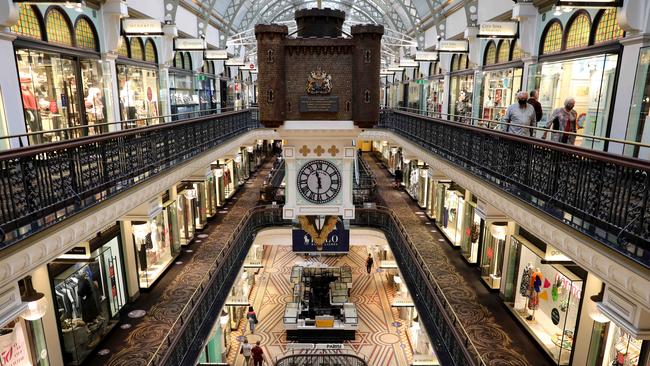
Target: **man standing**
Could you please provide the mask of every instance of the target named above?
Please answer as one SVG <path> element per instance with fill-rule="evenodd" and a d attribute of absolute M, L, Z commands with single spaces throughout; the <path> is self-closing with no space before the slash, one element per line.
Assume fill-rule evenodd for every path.
<path fill-rule="evenodd" d="M 536 122 L 540 122 L 543 116 L 543 110 L 541 104 L 538 100 L 538 91 L 533 89 L 530 93 L 529 100 L 528 98 L 528 103 L 534 107 L 536 118 Z"/>
<path fill-rule="evenodd" d="M 371 255 L 372 254 L 368 254 L 368 257 L 366 261 L 366 265 L 367 273 L 370 274 L 374 263 L 374 261 Z"/>
<path fill-rule="evenodd" d="M 260 340 L 256 341 L 256 345 L 253 347 L 251 351 L 254 364 L 254 366 L 262 366 L 263 361 L 264 362 L 268 362 L 266 363 L 270 364 L 266 359 L 266 357 L 263 350 L 260 346 Z"/>
<path fill-rule="evenodd" d="M 509 106 L 504 117 L 504 122 L 506 122 L 505 131 L 517 135 L 534 137 L 534 130 L 525 127 L 531 126 L 530 127 L 536 126 L 536 117 L 534 107 L 528 103 L 528 93 L 524 91 L 520 91 L 517 95 L 518 103 Z"/>

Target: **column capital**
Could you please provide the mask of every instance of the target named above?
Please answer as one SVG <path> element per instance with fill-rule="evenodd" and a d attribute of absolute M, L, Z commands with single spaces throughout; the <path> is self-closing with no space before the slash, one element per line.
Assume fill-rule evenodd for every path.
<path fill-rule="evenodd" d="M 18 22 L 19 14 L 19 10 L 18 6 L 10 0 L 0 0 L 0 29 L 5 27 L 9 28 L 14 25 Z"/>
<path fill-rule="evenodd" d="M 517 3 L 513 5 L 512 15 L 512 19 L 520 20 L 520 21 L 530 17 L 536 17 L 538 13 L 536 6 L 531 2 L 524 3 Z"/>

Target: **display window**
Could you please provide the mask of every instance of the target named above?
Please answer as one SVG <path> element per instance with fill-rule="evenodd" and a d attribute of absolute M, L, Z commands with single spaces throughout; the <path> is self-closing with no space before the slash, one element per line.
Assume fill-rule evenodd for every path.
<path fill-rule="evenodd" d="M 5 323 L 0 328 L 0 355 L 2 355 L 2 365 L 31 366 L 48 366 L 52 363 L 50 363 L 46 345 L 42 321 L 41 319 L 31 320 L 26 320 L 21 317 L 17 317 Z"/>
<path fill-rule="evenodd" d="M 169 78 L 170 104 L 172 114 L 179 114 L 190 113 L 198 110 L 200 106 L 200 88 L 194 84 L 195 77 L 192 72 L 191 60 L 188 52 L 176 52 L 176 56 L 174 60 L 174 69 L 170 69 Z M 182 115 L 173 116 L 174 120 L 182 118 L 186 118 Z"/>
<path fill-rule="evenodd" d="M 144 67 L 133 65 L 117 64 L 117 74 L 119 93 L 121 117 L 125 120 L 129 120 L 137 126 L 143 126 L 149 123 L 157 123 L 157 119 L 153 119 L 148 122 L 144 120 L 159 116 L 159 78 L 157 69 L 152 67 Z"/>
<path fill-rule="evenodd" d="M 468 70 L 469 66 L 467 55 L 463 54 L 453 54 L 451 63 L 450 96 L 449 113 L 453 115 L 454 120 L 465 123 L 471 123 L 473 95 L 474 83 L 474 75 L 472 70 Z"/>
<path fill-rule="evenodd" d="M 441 118 L 444 100 L 444 79 L 441 77 L 437 77 L 429 81 L 428 85 L 427 110 L 432 117 Z"/>
<path fill-rule="evenodd" d="M 463 217 L 463 229 L 460 248 L 461 249 L 461 253 L 468 263 L 473 264 L 478 263 L 478 257 L 480 245 L 482 238 L 485 225 L 485 221 L 478 214 L 476 207 L 477 203 L 476 196 L 471 195 L 471 200 L 467 202 Z"/>
<path fill-rule="evenodd" d="M 650 53 L 650 47 L 645 47 L 640 50 L 639 59 L 637 67 L 632 99 L 626 133 L 626 140 L 645 143 L 650 143 Z M 629 145 L 625 145 L 625 155 L 650 160 L 650 149 Z"/>
<path fill-rule="evenodd" d="M 209 203 L 208 198 L 207 190 L 208 184 L 204 181 L 193 181 L 191 182 L 185 182 L 186 186 L 189 186 L 195 196 L 193 207 L 194 213 L 193 212 L 194 221 L 194 225 L 197 230 L 202 230 L 207 223 L 207 215 Z"/>
<path fill-rule="evenodd" d="M 484 231 L 483 236 L 479 266 L 482 279 L 488 287 L 493 290 L 499 289 L 501 285 L 502 271 L 507 233 L 507 222 L 488 222 Z"/>
<path fill-rule="evenodd" d="M 216 81 L 214 75 L 214 67 L 211 60 L 209 63 L 207 60 L 204 66 L 203 74 L 196 75 L 196 84 L 198 92 L 200 110 L 204 111 L 209 110 L 214 110 L 217 108 L 218 100 L 218 90 L 216 87 Z"/>
<path fill-rule="evenodd" d="M 439 209 L 438 210 L 438 215 L 441 219 L 438 225 L 449 240 L 453 246 L 460 246 L 463 234 L 463 219 L 465 215 L 466 208 L 465 195 L 465 190 L 452 183 L 442 182 L 437 185 L 437 192 Z"/>
<path fill-rule="evenodd" d="M 189 245 L 194 238 L 196 227 L 196 223 L 197 201 L 196 203 L 197 193 L 193 188 L 183 186 L 183 190 L 179 191 L 177 202 L 177 213 L 180 235 L 180 241 L 181 245 Z"/>
<path fill-rule="evenodd" d="M 408 101 L 407 108 L 412 111 L 416 112 L 416 113 L 420 111 L 422 104 L 421 99 L 423 86 L 421 85 L 425 80 L 413 80 L 408 83 Z"/>
<path fill-rule="evenodd" d="M 52 279 L 54 303 L 62 341 L 62 351 L 65 364 L 80 365 L 99 343 L 119 321 L 119 312 L 125 304 L 126 298 L 119 237 L 119 227 L 110 229 L 92 241 L 75 248 L 48 265 L 49 274 Z"/>
<path fill-rule="evenodd" d="M 430 188 L 429 183 L 428 174 L 429 176 L 429 171 L 428 166 L 424 165 L 418 168 L 418 185 L 416 194 L 418 205 L 422 208 L 427 208 L 427 202 L 428 192 Z"/>
<path fill-rule="evenodd" d="M 508 256 L 515 256 L 518 263 L 515 267 L 516 275 L 512 277 L 514 284 L 514 299 L 505 302 L 515 316 L 534 337 L 557 365 L 570 365 L 574 344 L 578 315 L 582 304 L 583 280 L 577 275 L 566 267 L 559 264 L 548 264 L 544 259 L 544 254 L 531 243 L 521 237 L 515 235 L 511 237 L 511 250 Z"/>
<path fill-rule="evenodd" d="M 483 72 L 483 88 L 481 98 L 481 102 L 482 108 L 480 117 L 484 120 L 494 121 L 496 123 L 490 123 L 486 121 L 479 122 L 480 126 L 492 128 L 497 128 L 498 124 L 505 115 L 507 108 L 515 102 L 515 95 L 521 89 L 523 69 L 519 67 Z"/>
<path fill-rule="evenodd" d="M 620 327 L 606 319 L 606 322 L 594 322 L 593 334 L 587 364 L 589 366 L 639 366 L 644 365 L 642 358 L 644 352 L 644 348 L 650 348 L 649 346 L 644 347 L 644 341 L 633 337 Z M 594 342 L 593 340 L 598 340 L 601 342 Z"/>

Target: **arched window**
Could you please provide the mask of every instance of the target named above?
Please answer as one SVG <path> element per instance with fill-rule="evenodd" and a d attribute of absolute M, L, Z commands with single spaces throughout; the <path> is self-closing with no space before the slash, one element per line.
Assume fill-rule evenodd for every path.
<path fill-rule="evenodd" d="M 180 69 L 184 68 L 183 63 L 183 56 L 181 52 L 177 51 L 175 55 L 173 64 L 175 68 L 179 68 Z"/>
<path fill-rule="evenodd" d="M 520 44 L 519 40 L 515 40 L 512 47 L 512 55 L 511 60 L 515 61 L 516 60 L 520 60 L 523 58 L 523 54 L 524 54 Z"/>
<path fill-rule="evenodd" d="M 587 12 L 579 12 L 569 24 L 566 34 L 566 45 L 565 49 L 572 49 L 586 47 L 589 45 L 589 40 L 591 29 L 591 21 Z"/>
<path fill-rule="evenodd" d="M 624 30 L 620 26 L 616 18 L 617 11 L 614 7 L 609 9 L 603 10 L 599 13 L 599 17 L 596 23 L 596 27 L 594 40 L 594 44 L 598 44 L 618 39 L 623 38 L 625 34 Z"/>
<path fill-rule="evenodd" d="M 510 57 L 510 42 L 506 40 L 501 40 L 498 45 L 497 58 L 497 62 L 500 63 L 508 62 Z"/>
<path fill-rule="evenodd" d="M 484 63 L 486 65 L 491 65 L 497 63 L 497 48 L 494 42 L 493 41 L 489 41 L 487 47 L 486 47 Z"/>
<path fill-rule="evenodd" d="M 210 64 L 210 68 L 209 73 L 214 74 L 215 74 L 215 65 L 214 61 L 210 61 L 209 64 Z"/>
<path fill-rule="evenodd" d="M 45 19 L 47 41 L 69 46 L 73 46 L 73 41 L 72 32 L 67 17 L 62 11 L 57 8 L 51 8 L 47 13 Z"/>
<path fill-rule="evenodd" d="M 129 44 L 128 39 L 124 36 L 122 36 L 120 41 L 120 45 L 118 49 L 118 55 L 122 57 L 127 58 L 129 57 Z"/>
<path fill-rule="evenodd" d="M 75 35 L 76 43 L 77 47 L 82 48 L 98 51 L 97 39 L 96 34 L 92 25 L 88 20 L 88 19 L 82 16 L 77 19 L 75 26 Z"/>
<path fill-rule="evenodd" d="M 136 37 L 131 39 L 130 47 L 131 53 L 131 57 L 132 59 L 141 60 L 145 60 L 144 55 L 143 44 L 141 39 Z"/>
<path fill-rule="evenodd" d="M 454 54 L 453 56 L 452 54 L 451 62 L 450 71 L 453 71 L 451 72 L 458 70 L 458 55 Z"/>
<path fill-rule="evenodd" d="M 145 45 L 145 60 L 148 61 L 156 63 L 158 62 L 157 57 L 157 53 L 156 48 L 154 42 L 150 37 L 146 42 Z"/>
<path fill-rule="evenodd" d="M 458 60 L 459 63 L 458 68 L 460 70 L 467 69 L 468 67 L 468 59 L 466 54 L 461 54 Z"/>
<path fill-rule="evenodd" d="M 563 32 L 561 23 L 557 19 L 548 24 L 546 29 L 542 38 L 542 54 L 554 53 L 560 51 L 562 48 L 562 40 Z"/>
<path fill-rule="evenodd" d="M 19 6 L 19 18 L 17 23 L 11 27 L 11 31 L 19 35 L 39 39 L 43 38 L 40 19 L 38 12 L 38 10 L 33 6 L 20 3 Z"/>
<path fill-rule="evenodd" d="M 185 52 L 184 55 L 184 68 L 188 70 L 192 70 L 193 69 L 192 66 L 191 56 L 189 52 Z"/>

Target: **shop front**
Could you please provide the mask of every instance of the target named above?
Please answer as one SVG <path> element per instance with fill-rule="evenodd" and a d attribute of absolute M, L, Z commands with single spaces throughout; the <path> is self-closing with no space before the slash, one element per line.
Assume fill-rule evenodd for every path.
<path fill-rule="evenodd" d="M 485 228 L 485 221 L 481 213 L 478 208 L 478 200 L 476 196 L 468 192 L 466 194 L 467 199 L 463 216 L 463 226 L 460 247 L 460 251 L 463 258 L 470 264 L 474 265 L 478 264 L 478 257 Z"/>
<path fill-rule="evenodd" d="M 638 366 L 647 365 L 650 360 L 650 341 L 636 338 L 629 334 L 626 330 L 601 314 L 594 321 L 588 359 L 587 366 Z"/>
<path fill-rule="evenodd" d="M 197 227 L 196 225 L 197 221 L 198 204 L 197 201 L 198 195 L 192 183 L 180 183 L 176 188 L 178 193 L 177 196 L 177 211 L 180 235 L 180 242 L 183 246 L 191 244 L 194 239 Z"/>
<path fill-rule="evenodd" d="M 497 42 L 490 40 L 486 45 L 482 78 L 482 84 L 480 100 L 480 117 L 482 120 L 478 124 L 483 127 L 496 128 L 504 116 L 508 107 L 515 102 L 516 93 L 521 90 L 523 71 L 523 64 L 521 61 L 522 54 L 517 41 L 511 43 L 505 39 Z"/>
<path fill-rule="evenodd" d="M 196 74 L 196 83 L 199 99 L 199 109 L 202 111 L 216 110 L 219 98 L 217 84 L 214 72 L 214 62 L 205 60 L 203 66 L 202 73 Z"/>
<path fill-rule="evenodd" d="M 444 101 L 444 76 L 438 62 L 432 62 L 430 65 L 428 84 L 425 86 L 426 90 L 426 110 L 430 116 L 440 118 L 443 109 Z"/>
<path fill-rule="evenodd" d="M 195 86 L 195 78 L 192 69 L 192 60 L 189 52 L 176 52 L 173 65 L 175 66 L 169 70 L 169 85 L 171 114 L 173 114 L 172 120 L 176 120 L 190 117 L 192 112 L 198 111 L 200 104 L 200 97 L 199 99 L 200 90 L 199 85 Z"/>
<path fill-rule="evenodd" d="M 508 237 L 509 227 L 509 223 L 505 218 L 489 217 L 483 220 L 485 228 L 483 234 L 483 240 L 481 244 L 479 263 L 479 267 L 481 278 L 486 285 L 490 290 L 497 291 L 501 286 L 502 275 L 505 251 L 506 241 Z"/>
<path fill-rule="evenodd" d="M 78 15 L 74 24 L 63 8 L 55 6 L 48 7 L 43 18 L 38 6 L 20 4 L 20 17 L 18 23 L 10 29 L 19 36 L 14 42 L 16 62 L 21 90 L 26 128 L 27 133 L 42 132 L 46 133 L 30 136 L 29 144 L 36 144 L 52 142 L 106 132 L 108 127 L 102 124 L 108 121 L 106 102 L 110 103 L 110 90 L 106 88 L 104 83 L 106 64 L 100 60 L 99 45 L 92 19 L 84 15 Z M 45 29 L 41 28 L 40 24 L 46 24 Z M 92 128 L 82 128 L 84 127 L 96 125 Z M 110 77 L 110 72 L 105 76 Z"/>
<path fill-rule="evenodd" d="M 436 224 L 454 247 L 460 247 L 461 245 L 465 225 L 464 220 L 468 209 L 465 197 L 466 195 L 466 190 L 455 183 L 451 181 L 439 181 L 436 187 L 436 203 L 437 207 L 436 220 Z"/>
<path fill-rule="evenodd" d="M 539 99 L 545 115 L 539 125 L 557 129 L 561 127 L 550 120 L 554 109 L 563 107 L 567 98 L 575 98 L 575 116 L 571 117 L 571 122 L 563 126 L 565 131 L 578 133 L 577 137 L 559 134 L 550 137 L 567 143 L 591 149 L 603 150 L 607 147 L 604 141 L 587 137 L 592 136 L 609 137 L 619 63 L 619 57 L 622 47 L 618 41 L 625 34 L 616 21 L 616 9 L 599 10 L 578 10 L 564 23 L 559 19 L 552 19 L 546 24 L 541 41 L 539 63 L 533 67 L 534 85 L 539 91 Z"/>
<path fill-rule="evenodd" d="M 416 80 L 412 80 L 408 82 L 408 99 L 406 107 L 408 108 L 408 110 L 414 113 L 420 113 L 421 109 L 424 105 L 422 98 L 424 97 L 423 92 L 423 85 L 426 81 L 422 79 L 418 79 Z"/>
<path fill-rule="evenodd" d="M 120 225 L 113 225 L 88 242 L 81 243 L 76 247 L 47 265 L 52 285 L 52 292 L 61 341 L 64 364 L 79 365 L 88 357 L 99 343 L 119 321 L 119 312 L 126 303 L 125 275 L 121 251 Z"/>
<path fill-rule="evenodd" d="M 193 207 L 194 226 L 196 230 L 203 230 L 206 226 L 208 217 L 214 216 L 214 212 L 212 208 L 213 204 L 213 194 L 211 190 L 209 190 L 210 184 L 211 172 L 201 177 L 192 177 L 182 183 L 186 186 L 190 188 L 185 191 L 186 193 L 190 189 L 195 197 Z"/>
<path fill-rule="evenodd" d="M 157 118 L 160 114 L 159 91 L 159 75 L 157 63 L 158 59 L 156 48 L 153 39 L 149 38 L 144 43 L 141 38 L 135 37 L 129 39 L 123 36 L 121 42 L 116 63 L 121 119 L 128 120 L 127 128 L 159 123 Z"/>
<path fill-rule="evenodd" d="M 448 113 L 452 115 L 452 120 L 464 123 L 471 124 L 473 98 L 474 80 L 474 70 L 469 69 L 469 62 L 466 54 L 453 54 L 451 62 L 450 93 Z"/>

